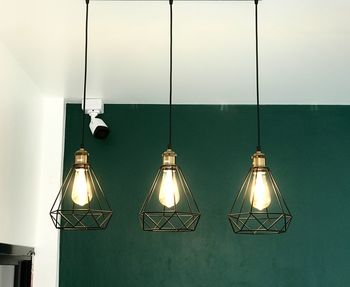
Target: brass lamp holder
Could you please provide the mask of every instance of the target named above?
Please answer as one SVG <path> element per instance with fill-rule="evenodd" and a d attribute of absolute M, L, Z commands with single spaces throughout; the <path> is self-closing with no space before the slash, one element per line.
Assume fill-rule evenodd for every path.
<path fill-rule="evenodd" d="M 252 160 L 252 166 L 255 168 L 259 168 L 266 167 L 266 159 L 265 154 L 259 150 L 255 152 L 251 158 Z"/>
<path fill-rule="evenodd" d="M 75 154 L 74 159 L 75 157 L 74 166 L 76 168 L 87 168 L 89 167 L 88 160 L 89 155 L 87 151 L 83 148 L 80 148 L 79 150 L 75 152 Z"/>
<path fill-rule="evenodd" d="M 162 154 L 163 160 L 163 166 L 175 166 L 176 164 L 176 158 L 177 154 L 171 149 L 169 148 Z"/>

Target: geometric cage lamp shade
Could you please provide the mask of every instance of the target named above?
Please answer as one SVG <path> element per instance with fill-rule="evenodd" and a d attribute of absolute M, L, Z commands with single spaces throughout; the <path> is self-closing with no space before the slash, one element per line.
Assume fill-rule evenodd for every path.
<path fill-rule="evenodd" d="M 143 231 L 164 232 L 188 232 L 195 231 L 200 218 L 200 211 L 189 187 L 182 171 L 176 163 L 176 154 L 172 148 L 172 86 L 173 40 L 173 0 L 169 0 L 170 24 L 170 45 L 169 86 L 169 139 L 167 149 L 162 155 L 163 159 L 163 163 L 159 169 L 139 213 L 139 218 L 141 225 Z"/>
<path fill-rule="evenodd" d="M 270 170 L 266 165 L 266 159 L 261 150 L 260 108 L 259 75 L 259 60 L 258 37 L 258 4 L 259 0 L 254 0 L 255 6 L 255 29 L 256 83 L 256 94 L 257 134 L 257 148 L 252 157 L 253 163 L 242 185 L 240 190 L 235 199 L 228 216 L 229 221 L 234 232 L 240 234 L 277 234 L 286 232 L 292 219 L 292 216 L 273 176 Z"/>
<path fill-rule="evenodd" d="M 81 131 L 82 135 L 80 149 L 75 154 L 75 161 L 64 181 L 50 211 L 50 216 L 54 224 L 57 229 L 82 231 L 83 230 L 103 230 L 107 227 L 112 215 L 112 211 L 102 189 L 88 160 L 89 155 L 84 146 L 84 136 L 86 99 L 88 52 L 88 34 L 89 4 L 90 0 L 85 0 L 86 4 L 85 31 L 85 48 L 83 101 L 82 116 L 82 126 Z"/>
<path fill-rule="evenodd" d="M 110 206 L 98 181 L 92 168 L 88 162 L 88 153 L 85 149 L 81 148 L 75 153 L 75 162 L 73 166 L 70 170 L 58 194 L 50 211 L 51 218 L 56 228 L 66 230 L 102 230 L 106 228 L 112 216 L 112 211 Z"/>
<path fill-rule="evenodd" d="M 253 164 L 246 177 L 228 215 L 229 221 L 234 232 L 241 234 L 269 234 L 286 232 L 292 219 L 292 216 L 273 176 L 270 170 L 265 163 L 265 156 L 261 151 L 257 151 L 253 156 Z"/>
<path fill-rule="evenodd" d="M 175 161 L 176 155 L 174 151 L 169 149 L 163 153 L 163 164 L 159 169 L 152 185 L 139 214 L 140 223 L 144 231 L 167 232 L 190 232 L 196 229 L 200 217 L 200 213 L 196 202 L 180 168 Z"/>
<path fill-rule="evenodd" d="M 87 230 L 103 230 L 107 227 L 112 215 L 112 211 L 102 189 L 88 160 L 89 155 L 84 146 L 84 136 L 86 99 L 87 81 L 88 38 L 89 0 L 85 0 L 86 4 L 85 33 L 85 59 L 83 99 L 82 118 L 82 126 L 81 130 L 82 134 L 80 149 L 75 154 L 75 161 L 64 181 L 50 211 L 50 216 L 56 228 L 64 230 L 76 230 L 80 231 Z"/>

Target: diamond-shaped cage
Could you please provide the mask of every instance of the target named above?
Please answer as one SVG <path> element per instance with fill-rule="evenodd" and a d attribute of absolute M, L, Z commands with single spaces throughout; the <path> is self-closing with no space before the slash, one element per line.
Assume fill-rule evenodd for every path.
<path fill-rule="evenodd" d="M 86 163 L 82 164 L 77 163 L 77 154 L 81 157 L 81 149 L 80 154 L 76 153 L 76 162 L 70 170 L 60 190 L 50 211 L 50 216 L 56 228 L 64 230 L 100 230 L 106 228 L 112 216 L 112 211 L 110 206 L 92 168 L 87 162 L 87 152 L 83 150 L 83 156 L 86 156 Z M 73 199 L 73 193 L 79 172 L 84 174 L 80 174 L 85 180 L 88 192 L 88 194 L 82 196 L 85 201 L 78 204 Z"/>
<path fill-rule="evenodd" d="M 273 176 L 268 167 L 264 166 L 265 162 L 265 157 L 261 152 L 253 156 L 259 160 L 263 159 L 263 164 L 259 166 L 259 164 L 251 167 L 238 194 L 235 199 L 229 214 L 227 215 L 232 228 L 235 233 L 244 234 L 260 234 L 281 233 L 286 232 L 292 219 L 292 216 Z"/>
<path fill-rule="evenodd" d="M 159 169 L 152 185 L 139 214 L 139 218 L 143 231 L 155 231 L 184 232 L 193 231 L 196 229 L 200 216 L 200 212 L 196 202 L 181 170 L 175 163 L 175 153 L 169 150 L 163 154 L 163 157 L 169 156 L 174 161 L 170 164 L 165 160 L 163 165 Z M 168 198 L 164 198 L 164 193 L 168 193 Z"/>

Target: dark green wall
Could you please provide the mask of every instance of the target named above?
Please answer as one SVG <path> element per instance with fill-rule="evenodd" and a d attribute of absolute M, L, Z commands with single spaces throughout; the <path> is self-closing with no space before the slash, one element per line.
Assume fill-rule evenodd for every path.
<path fill-rule="evenodd" d="M 283 287 L 309 287 L 350 286 L 350 207 L 350 126 L 350 106 L 263 106 L 262 111 L 262 147 L 274 175 L 294 217 L 288 233 L 282 235 L 262 236 L 234 235 L 225 217 L 250 165 L 250 156 L 255 150 L 255 106 L 174 106 L 174 149 L 178 154 L 178 162 L 186 176 L 203 215 L 196 232 L 176 234 L 145 233 L 141 231 L 138 220 L 138 212 L 161 162 L 161 154 L 167 145 L 167 107 L 160 105 L 106 105 L 103 118 L 112 130 L 106 141 L 95 140 L 87 129 L 86 146 L 90 154 L 90 160 L 115 213 L 107 230 L 94 232 L 61 232 L 60 287 L 134 287 L 138 286 L 149 287 Z M 66 173 L 73 162 L 73 154 L 80 144 L 80 116 L 79 105 L 67 105 L 67 111 L 64 167 Z"/>

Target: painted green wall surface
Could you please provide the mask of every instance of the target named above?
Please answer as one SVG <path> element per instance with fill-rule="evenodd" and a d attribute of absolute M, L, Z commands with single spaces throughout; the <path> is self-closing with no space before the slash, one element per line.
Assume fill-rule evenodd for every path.
<path fill-rule="evenodd" d="M 174 107 L 174 125 L 173 146 L 178 155 L 178 163 L 183 170 L 200 208 L 202 215 L 196 232 L 176 234 L 158 233 L 146 233 L 141 230 L 138 220 L 138 212 L 161 162 L 161 154 L 167 146 L 167 107 L 163 105 L 106 105 L 103 118 L 112 130 L 110 136 L 104 141 L 94 139 L 86 127 L 86 147 L 90 154 L 90 161 L 115 213 L 107 230 L 88 232 L 61 232 L 60 277 L 60 287 L 134 287 L 138 286 L 149 287 L 285 287 L 309 287 L 350 286 L 350 182 L 349 171 L 350 149 L 350 106 L 262 106 L 262 147 L 267 156 L 268 164 L 274 175 L 294 217 L 288 233 L 282 235 L 262 236 L 237 235 L 233 233 L 226 217 L 234 198 L 251 164 L 250 157 L 256 149 L 255 106 L 202 106 L 180 105 Z M 80 146 L 80 128 L 81 122 L 79 105 L 67 105 L 64 170 L 66 174 L 73 161 L 73 154 Z"/>

